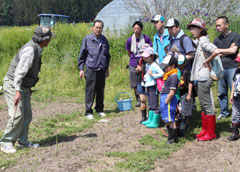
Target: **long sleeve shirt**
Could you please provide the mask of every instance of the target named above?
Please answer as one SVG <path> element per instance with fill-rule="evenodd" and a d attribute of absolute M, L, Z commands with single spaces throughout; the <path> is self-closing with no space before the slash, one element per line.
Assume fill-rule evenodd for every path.
<path fill-rule="evenodd" d="M 155 62 L 154 62 L 150 65 L 146 64 L 146 74 L 144 75 L 145 87 L 148 87 L 156 85 L 156 81 L 155 79 L 162 77 L 164 73 L 157 63 Z M 150 70 L 151 70 L 153 74 L 153 76 L 152 76 L 147 72 Z"/>
<path fill-rule="evenodd" d="M 96 37 L 94 33 L 90 33 L 92 34 L 87 35 L 83 40 L 80 51 L 78 59 L 78 66 L 80 70 L 84 70 L 84 65 L 87 65 L 85 66 L 94 70 L 107 70 L 109 66 L 110 56 L 109 49 L 109 45 L 107 39 L 106 40 L 105 36 L 101 35 L 99 39 Z"/>
<path fill-rule="evenodd" d="M 208 68 L 204 68 L 203 66 L 204 60 L 210 56 L 212 56 L 211 55 L 217 47 L 212 43 L 210 41 L 208 37 L 209 36 L 202 36 L 198 41 L 198 45 L 195 56 L 192 67 L 191 76 L 190 80 L 192 81 L 196 80 L 201 81 L 206 81 L 210 79 L 210 71 Z M 207 55 L 203 57 L 201 51 L 202 51 Z"/>

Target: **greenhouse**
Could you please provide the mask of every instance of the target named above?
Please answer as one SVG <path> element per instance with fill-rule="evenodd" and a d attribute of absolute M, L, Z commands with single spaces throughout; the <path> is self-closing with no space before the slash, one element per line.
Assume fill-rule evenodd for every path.
<path fill-rule="evenodd" d="M 114 0 L 105 6 L 98 14 L 95 19 L 95 20 L 98 19 L 103 21 L 104 23 L 104 29 L 103 33 L 106 34 L 117 34 L 117 35 L 121 34 L 124 30 L 126 28 L 131 25 L 137 20 L 138 20 L 143 16 L 133 8 L 123 0 Z"/>

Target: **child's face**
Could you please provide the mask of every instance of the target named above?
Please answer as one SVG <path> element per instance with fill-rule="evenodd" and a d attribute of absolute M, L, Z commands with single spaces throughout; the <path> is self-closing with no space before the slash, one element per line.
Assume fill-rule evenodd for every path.
<path fill-rule="evenodd" d="M 154 61 L 154 57 L 153 56 L 149 56 L 147 57 L 143 57 L 144 61 L 148 63 L 150 63 Z"/>
<path fill-rule="evenodd" d="M 169 65 L 164 68 L 164 72 L 166 73 L 172 70 L 173 69 L 175 69 L 175 65 L 170 65 L 172 66 Z"/>
<path fill-rule="evenodd" d="M 178 65 L 178 68 L 183 69 L 185 69 L 183 68 L 187 65 L 185 63 L 181 65 Z"/>
<path fill-rule="evenodd" d="M 166 73 L 170 71 L 170 66 L 169 65 L 164 68 L 164 72 Z"/>

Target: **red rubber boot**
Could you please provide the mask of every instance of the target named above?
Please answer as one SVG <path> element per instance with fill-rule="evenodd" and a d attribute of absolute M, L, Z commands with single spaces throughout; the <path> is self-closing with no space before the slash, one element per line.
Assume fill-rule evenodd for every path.
<path fill-rule="evenodd" d="M 205 141 L 212 140 L 216 138 L 215 129 L 216 131 L 216 119 L 215 115 L 206 115 L 207 119 L 207 133 L 203 136 L 197 139 L 200 141 Z"/>
<path fill-rule="evenodd" d="M 195 136 L 197 138 L 199 138 L 205 135 L 207 131 L 207 122 L 206 115 L 203 111 L 201 114 L 202 125 L 202 129 L 200 133 Z"/>

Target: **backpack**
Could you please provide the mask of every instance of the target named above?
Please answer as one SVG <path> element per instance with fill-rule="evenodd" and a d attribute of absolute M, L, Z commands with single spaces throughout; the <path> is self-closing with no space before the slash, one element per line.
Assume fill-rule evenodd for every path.
<path fill-rule="evenodd" d="M 191 39 L 193 47 L 196 49 L 197 47 L 195 43 L 193 41 L 189 36 L 184 34 L 184 36 L 183 34 L 180 38 L 180 45 L 183 50 L 184 50 L 184 51 L 186 55 L 186 51 L 183 45 L 183 41 L 185 37 L 189 37 Z"/>
<path fill-rule="evenodd" d="M 156 82 L 157 88 L 160 93 L 164 84 L 164 81 L 162 76 L 161 78 L 154 79 L 156 80 Z"/>
<path fill-rule="evenodd" d="M 180 38 L 180 46 L 183 50 L 186 55 L 186 51 L 183 45 L 183 42 L 185 37 L 189 37 L 191 39 L 193 47 L 194 47 L 196 50 L 197 46 L 193 41 L 188 35 L 183 34 Z M 173 39 L 170 37 L 170 44 L 172 44 Z"/>

